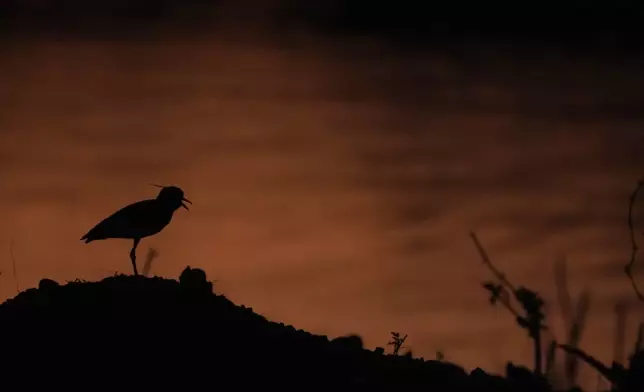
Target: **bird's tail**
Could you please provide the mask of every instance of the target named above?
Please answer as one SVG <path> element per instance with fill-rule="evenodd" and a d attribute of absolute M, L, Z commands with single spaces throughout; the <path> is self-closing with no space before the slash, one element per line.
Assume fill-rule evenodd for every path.
<path fill-rule="evenodd" d="M 104 227 L 99 224 L 87 232 L 82 238 L 80 239 L 85 241 L 85 243 L 88 243 L 93 241 L 105 239 L 106 237 L 104 231 L 105 233 Z"/>

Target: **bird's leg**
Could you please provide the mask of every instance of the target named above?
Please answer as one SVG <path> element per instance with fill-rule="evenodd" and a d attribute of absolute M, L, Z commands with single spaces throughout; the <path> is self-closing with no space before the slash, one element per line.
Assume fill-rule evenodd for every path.
<path fill-rule="evenodd" d="M 132 248 L 130 254 L 131 261 L 133 266 L 135 276 L 138 276 L 138 272 L 136 264 L 136 250 L 138 245 L 140 241 L 140 239 L 136 238 L 138 239 L 134 239 L 133 247 Z"/>

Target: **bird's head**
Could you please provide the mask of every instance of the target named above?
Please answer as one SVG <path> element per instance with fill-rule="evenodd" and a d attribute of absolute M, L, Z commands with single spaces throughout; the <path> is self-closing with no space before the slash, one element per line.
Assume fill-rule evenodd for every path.
<path fill-rule="evenodd" d="M 174 210 L 182 207 L 189 211 L 187 206 L 184 202 L 191 204 L 193 203 L 184 197 L 184 191 L 178 187 L 174 186 L 163 186 L 154 184 L 150 184 L 152 185 L 161 188 L 161 190 L 158 195 L 156 200 L 158 200 Z"/>

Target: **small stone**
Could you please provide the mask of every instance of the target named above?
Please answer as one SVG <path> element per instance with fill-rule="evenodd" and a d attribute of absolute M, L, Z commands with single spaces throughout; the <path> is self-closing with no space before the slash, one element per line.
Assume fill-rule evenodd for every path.
<path fill-rule="evenodd" d="M 60 286 L 57 282 L 51 279 L 46 278 L 42 279 L 41 279 L 38 286 L 40 290 L 45 290 L 55 288 Z"/>

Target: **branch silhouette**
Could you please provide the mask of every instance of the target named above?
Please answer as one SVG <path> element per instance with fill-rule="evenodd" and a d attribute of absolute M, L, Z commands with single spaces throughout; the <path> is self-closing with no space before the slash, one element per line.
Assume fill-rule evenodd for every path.
<path fill-rule="evenodd" d="M 644 301 L 644 295 L 640 291 L 633 276 L 632 270 L 636 260 L 637 253 L 639 249 L 635 239 L 633 219 L 633 212 L 635 201 L 640 190 L 644 184 L 644 179 L 639 180 L 635 189 L 631 194 L 629 199 L 628 218 L 628 224 L 630 233 L 631 247 L 631 254 L 629 262 L 624 268 L 624 270 L 630 281 L 633 289 L 637 297 L 640 301 Z"/>

